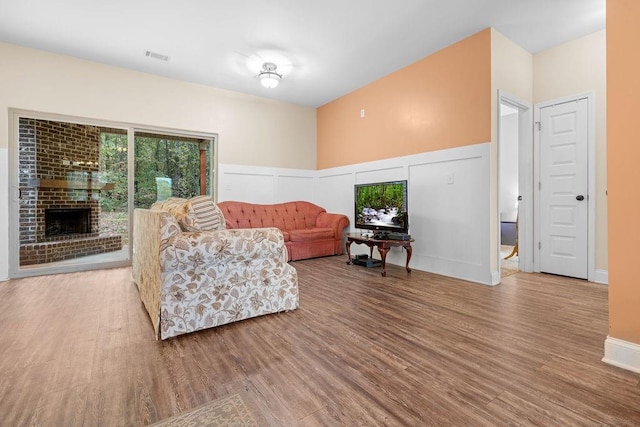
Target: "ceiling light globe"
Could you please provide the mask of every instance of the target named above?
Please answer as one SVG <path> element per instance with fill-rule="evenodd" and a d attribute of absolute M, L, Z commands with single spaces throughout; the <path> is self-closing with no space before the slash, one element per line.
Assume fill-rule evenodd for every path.
<path fill-rule="evenodd" d="M 260 72 L 258 76 L 260 80 L 263 87 L 268 88 L 274 88 L 278 85 L 282 75 L 276 72 L 277 66 L 276 64 L 269 62 L 265 62 L 262 67 L 262 71 Z"/>
<path fill-rule="evenodd" d="M 268 88 L 274 88 L 279 85 L 279 81 L 277 77 L 265 74 L 261 76 L 261 83 L 263 87 Z"/>

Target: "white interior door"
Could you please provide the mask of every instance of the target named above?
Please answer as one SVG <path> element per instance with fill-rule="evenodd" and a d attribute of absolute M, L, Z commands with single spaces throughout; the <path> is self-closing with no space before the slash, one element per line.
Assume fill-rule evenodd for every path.
<path fill-rule="evenodd" d="M 588 100 L 584 98 L 541 108 L 540 113 L 540 257 L 540 271 L 555 274 L 587 279 L 588 275 L 588 141 Z"/>

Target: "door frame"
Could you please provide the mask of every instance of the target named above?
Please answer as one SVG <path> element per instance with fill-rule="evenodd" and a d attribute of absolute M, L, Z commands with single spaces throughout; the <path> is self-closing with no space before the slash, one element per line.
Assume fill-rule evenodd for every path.
<path fill-rule="evenodd" d="M 533 201 L 532 138 L 533 117 L 532 110 L 532 105 L 499 89 L 498 94 L 498 149 L 497 158 L 499 159 L 499 152 L 501 143 L 500 138 L 501 119 L 500 112 L 500 105 L 505 104 L 518 110 L 518 161 L 519 195 L 523 197 L 518 206 L 518 253 L 519 269 L 524 272 L 533 272 L 533 223 L 534 219 L 533 212 Z M 500 254 L 500 213 L 501 199 L 500 195 L 501 183 L 500 168 L 498 164 L 498 170 L 497 225 L 497 247 L 499 266 L 500 268 L 502 261 Z"/>
<path fill-rule="evenodd" d="M 541 216 L 540 193 L 540 172 L 541 164 L 539 123 L 541 115 L 541 109 L 555 105 L 586 99 L 587 103 L 587 169 L 587 199 L 588 203 L 587 214 L 587 246 L 587 280 L 591 282 L 595 281 L 595 247 L 596 223 L 595 219 L 596 213 L 596 184 L 595 180 L 596 166 L 595 162 L 596 154 L 596 147 L 595 92 L 587 92 L 538 103 L 534 106 L 533 158 L 534 186 L 537 187 L 534 192 L 534 239 L 536 243 L 533 270 L 540 273 L 540 262 L 539 245 L 541 241 L 541 231 L 540 220 Z"/>

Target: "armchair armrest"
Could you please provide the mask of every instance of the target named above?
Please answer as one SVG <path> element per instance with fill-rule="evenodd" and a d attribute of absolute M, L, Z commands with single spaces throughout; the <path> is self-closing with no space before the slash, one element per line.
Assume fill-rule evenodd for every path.
<path fill-rule="evenodd" d="M 133 245 L 132 274 L 139 291 L 141 299 L 153 322 L 156 336 L 159 334 L 158 321 L 160 314 L 160 291 L 162 284 L 160 258 L 161 249 L 172 235 L 178 235 L 181 231 L 176 219 L 171 215 L 162 211 L 143 209 L 134 209 Z"/>
<path fill-rule="evenodd" d="M 269 228 L 234 229 L 200 232 L 185 232 L 171 236 L 163 247 L 160 255 L 162 270 L 166 272 L 182 270 L 197 270 L 205 266 L 222 264 L 261 262 L 265 260 L 287 264 L 287 254 L 282 233 L 278 228 L 269 227 Z"/>
<path fill-rule="evenodd" d="M 349 225 L 349 220 L 346 215 L 333 213 L 321 212 L 316 219 L 316 226 L 322 228 L 332 228 L 335 239 L 342 238 L 343 229 Z"/>

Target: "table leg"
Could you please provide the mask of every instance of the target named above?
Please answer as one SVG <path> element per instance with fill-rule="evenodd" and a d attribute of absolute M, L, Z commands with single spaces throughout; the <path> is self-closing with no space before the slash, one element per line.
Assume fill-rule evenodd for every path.
<path fill-rule="evenodd" d="M 406 259 L 406 269 L 409 274 L 411 271 L 410 267 L 409 269 L 409 264 L 412 254 L 412 248 L 409 244 L 409 246 L 406 246 L 405 248 L 407 252 Z"/>
<path fill-rule="evenodd" d="M 347 259 L 347 264 L 350 265 L 352 264 L 352 260 L 350 254 L 350 248 L 352 241 L 348 240 L 347 239 L 346 245 L 346 249 L 348 260 Z"/>
<path fill-rule="evenodd" d="M 388 248 L 378 247 L 378 250 L 381 256 L 382 270 L 381 274 L 384 278 L 386 275 L 386 256 L 390 248 Z"/>

